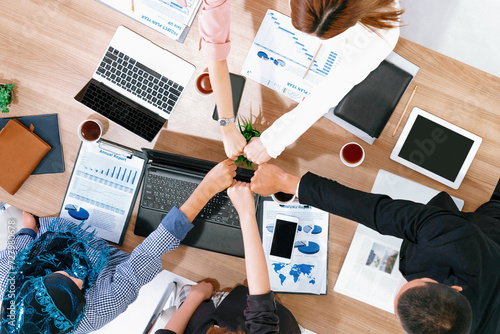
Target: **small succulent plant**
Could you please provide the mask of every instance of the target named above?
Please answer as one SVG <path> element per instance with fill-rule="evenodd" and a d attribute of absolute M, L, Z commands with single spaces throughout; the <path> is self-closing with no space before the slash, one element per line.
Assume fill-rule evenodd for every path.
<path fill-rule="evenodd" d="M 243 125 L 241 124 L 239 118 L 238 120 L 238 124 L 240 131 L 248 143 L 253 137 L 258 137 L 260 136 L 260 132 L 253 127 L 250 120 L 248 119 L 243 119 Z M 250 169 L 252 166 L 252 162 L 242 155 L 241 154 L 235 162 L 235 164 L 247 165 L 245 166 Z"/>
<path fill-rule="evenodd" d="M 15 85 L 16 84 L 9 83 L 8 84 L 0 85 L 0 109 L 2 113 L 6 113 L 10 112 L 8 106 L 10 105 L 12 98 L 12 91 Z"/>

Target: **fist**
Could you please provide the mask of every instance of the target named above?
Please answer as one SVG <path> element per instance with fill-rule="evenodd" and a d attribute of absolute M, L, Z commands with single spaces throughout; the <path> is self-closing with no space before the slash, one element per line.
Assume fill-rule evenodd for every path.
<path fill-rule="evenodd" d="M 213 196 L 219 192 L 224 190 L 233 184 L 233 180 L 236 175 L 236 166 L 233 160 L 227 159 L 218 164 L 209 171 L 202 182 L 202 183 L 210 192 Z"/>

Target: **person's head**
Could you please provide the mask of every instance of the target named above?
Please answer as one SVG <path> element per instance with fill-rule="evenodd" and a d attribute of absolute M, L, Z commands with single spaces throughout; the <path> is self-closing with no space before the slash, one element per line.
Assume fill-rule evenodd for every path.
<path fill-rule="evenodd" d="M 322 39 L 328 39 L 338 35 L 359 22 L 370 29 L 389 29 L 399 25 L 399 19 L 403 11 L 394 7 L 394 0 L 358 0 L 354 1 L 350 0 L 290 0 L 291 15 L 292 23 L 296 29 L 309 34 L 314 35 Z"/>
<path fill-rule="evenodd" d="M 81 280 L 75 278 L 70 276 L 65 272 L 62 271 L 53 273 L 45 277 L 44 284 L 48 294 L 51 298 L 58 310 L 69 320 L 73 322 L 79 317 L 82 312 L 86 302 L 83 292 L 81 290 Z"/>
<path fill-rule="evenodd" d="M 427 278 L 423 278 L 410 281 L 402 287 L 395 299 L 395 312 L 406 332 L 412 334 L 436 333 L 447 334 L 445 333 L 461 334 L 465 334 L 470 332 L 472 324 L 472 310 L 469 302 L 460 292 L 463 288 L 456 286 L 449 286 L 439 283 L 434 280 Z"/>
<path fill-rule="evenodd" d="M 7 313 L 2 315 L 4 322 L 6 333 L 71 333 L 75 330 L 82 318 L 86 301 L 83 293 L 78 285 L 67 275 L 59 273 L 52 273 L 44 277 L 32 278 L 24 282 L 18 293 L 9 304 L 10 308 Z"/>
<path fill-rule="evenodd" d="M 8 287 L 3 295 L 0 325 L 4 333 L 12 334 L 17 333 L 73 333 L 84 316 L 86 302 L 85 297 L 86 292 L 90 289 L 107 262 L 110 247 L 100 239 L 95 238 L 95 233 L 90 233 L 71 223 L 60 224 L 58 220 L 54 220 L 46 225 L 47 231 L 32 242 L 23 250 L 17 253 L 8 275 Z"/>

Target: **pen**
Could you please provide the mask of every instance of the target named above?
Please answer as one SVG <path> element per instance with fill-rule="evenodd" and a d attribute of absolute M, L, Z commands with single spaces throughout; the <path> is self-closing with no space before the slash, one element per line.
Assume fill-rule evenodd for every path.
<path fill-rule="evenodd" d="M 393 138 L 395 135 L 403 119 L 404 115 L 405 115 L 410 104 L 414 96 L 414 95 L 418 88 L 418 86 L 415 86 L 409 99 L 407 102 L 402 114 L 396 126 L 392 135 Z"/>
<path fill-rule="evenodd" d="M 133 13 L 134 11 L 134 0 L 131 0 L 131 9 Z"/>
<path fill-rule="evenodd" d="M 303 77 L 303 79 L 305 78 L 309 71 L 312 65 L 322 46 L 322 44 L 320 44 L 310 63 Z"/>

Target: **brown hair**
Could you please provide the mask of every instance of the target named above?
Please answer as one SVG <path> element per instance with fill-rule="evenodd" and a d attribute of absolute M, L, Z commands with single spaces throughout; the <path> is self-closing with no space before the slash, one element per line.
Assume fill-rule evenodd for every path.
<path fill-rule="evenodd" d="M 328 39 L 338 35 L 359 22 L 366 27 L 373 31 L 376 29 L 390 29 L 399 26 L 399 19 L 404 10 L 396 9 L 394 0 L 291 0 L 290 2 L 292 23 L 296 29 L 309 34 L 313 34 L 318 37 L 324 39 Z"/>
<path fill-rule="evenodd" d="M 207 331 L 207 333 L 205 334 L 245 334 L 243 330 L 240 329 L 239 331 L 235 332 L 228 329 L 224 327 L 217 327 L 211 326 Z"/>

